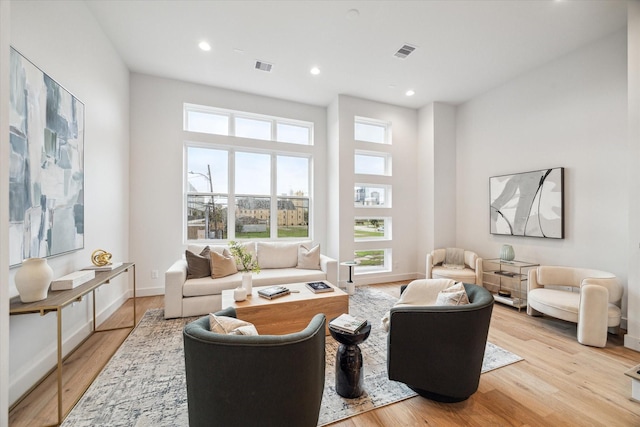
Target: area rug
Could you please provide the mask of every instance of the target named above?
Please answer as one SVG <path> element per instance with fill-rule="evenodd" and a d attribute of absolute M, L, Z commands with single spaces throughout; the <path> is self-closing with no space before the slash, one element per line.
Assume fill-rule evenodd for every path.
<path fill-rule="evenodd" d="M 122 345 L 61 425 L 67 427 L 86 427 L 99 425 L 144 427 L 149 426 L 164 426 L 169 427 L 188 426 L 188 420 L 182 334 L 183 326 L 195 318 L 164 320 L 162 309 L 148 310 L 138 325 Z M 384 292 L 368 287 L 359 287 L 354 295 L 350 297 L 350 314 L 371 320 L 372 328 L 369 338 L 360 345 L 364 361 L 364 395 L 355 399 L 344 399 L 335 392 L 334 362 L 338 344 L 328 335 L 326 349 L 326 379 L 319 421 L 318 425 L 326 425 L 351 416 L 412 397 L 417 394 L 403 384 L 388 380 L 386 370 L 386 334 L 379 324 L 379 320 L 394 303 L 396 299 Z M 522 360 L 519 356 L 488 342 L 483 365 L 483 373 Z"/>

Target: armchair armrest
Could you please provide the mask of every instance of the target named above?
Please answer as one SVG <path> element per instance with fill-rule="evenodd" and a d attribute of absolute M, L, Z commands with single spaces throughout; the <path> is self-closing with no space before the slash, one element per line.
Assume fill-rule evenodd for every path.
<path fill-rule="evenodd" d="M 165 273 L 165 304 L 164 312 L 165 318 L 176 318 L 182 316 L 182 306 L 183 286 L 186 280 L 187 274 L 187 263 L 186 259 L 180 259 L 173 264 Z"/>
<path fill-rule="evenodd" d="M 426 258 L 426 274 L 425 278 L 428 279 L 432 279 L 433 257 L 431 253 L 427 253 Z"/>
<path fill-rule="evenodd" d="M 328 281 L 338 287 L 338 267 L 337 260 L 334 259 L 325 255 L 321 254 L 320 257 L 320 264 L 321 270 L 325 272 Z"/>
<path fill-rule="evenodd" d="M 483 286 L 483 259 L 479 257 L 476 260 L 475 266 L 474 271 L 475 269 L 476 280 L 475 284 L 480 285 L 478 286 Z"/>
<path fill-rule="evenodd" d="M 609 294 L 606 287 L 598 285 L 585 285 L 581 287 L 580 303 L 578 311 L 577 334 L 578 342 L 585 345 L 589 345 L 597 347 L 605 347 L 607 342 L 608 314 L 608 304 Z"/>

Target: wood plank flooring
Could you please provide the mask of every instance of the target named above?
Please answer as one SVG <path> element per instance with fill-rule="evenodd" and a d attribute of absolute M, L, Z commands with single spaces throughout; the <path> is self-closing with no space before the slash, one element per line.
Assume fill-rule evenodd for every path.
<path fill-rule="evenodd" d="M 623 335 L 609 335 L 606 348 L 595 348 L 580 345 L 576 340 L 576 328 L 573 324 L 549 318 L 532 318 L 514 308 L 496 304 L 493 313 L 489 335 L 490 341 L 523 357 L 526 360 L 481 375 L 479 390 L 468 401 L 452 404 L 442 404 L 419 397 L 415 397 L 332 424 L 337 427 L 406 426 L 640 426 L 640 403 L 631 400 L 631 379 L 623 373 L 640 362 L 640 353 L 623 347 Z M 81 395 L 83 389 L 94 379 L 123 341 L 127 334 L 126 330 L 93 334 L 64 364 L 64 407 L 67 411 Z M 55 375 L 51 375 L 10 412 L 10 426 L 32 426 L 55 424 L 57 403 Z M 130 324 L 132 315 L 132 303 L 128 300 L 102 327 Z M 148 309 L 163 307 L 163 296 L 137 298 L 138 318 Z M 399 297 L 399 285 L 406 281 L 372 286 Z"/>

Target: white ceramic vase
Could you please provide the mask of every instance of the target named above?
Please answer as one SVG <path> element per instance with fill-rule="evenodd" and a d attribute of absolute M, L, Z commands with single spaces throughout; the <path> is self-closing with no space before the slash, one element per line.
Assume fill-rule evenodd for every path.
<path fill-rule="evenodd" d="M 246 290 L 247 296 L 251 296 L 252 294 L 252 273 L 250 272 L 244 272 L 242 276 L 242 287 Z"/>
<path fill-rule="evenodd" d="M 46 298 L 49 287 L 53 278 L 53 271 L 45 258 L 30 258 L 23 261 L 22 265 L 17 271 L 14 278 L 16 287 L 19 293 L 21 301 L 25 303 L 33 302 L 42 300 Z"/>
<path fill-rule="evenodd" d="M 245 288 L 243 287 L 239 287 L 234 289 L 234 301 L 238 302 L 243 301 L 245 300 L 247 296 L 247 292 Z"/>

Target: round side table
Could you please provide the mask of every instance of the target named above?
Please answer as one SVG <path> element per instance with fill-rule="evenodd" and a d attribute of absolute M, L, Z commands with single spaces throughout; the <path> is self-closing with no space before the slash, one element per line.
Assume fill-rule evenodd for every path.
<path fill-rule="evenodd" d="M 329 327 L 330 335 L 340 343 L 340 345 L 336 353 L 335 370 L 335 385 L 336 391 L 340 396 L 348 398 L 355 398 L 360 396 L 364 393 L 363 382 L 363 360 L 361 350 L 358 345 L 367 339 L 371 330 L 371 324 L 368 320 L 366 325 L 354 334 L 348 333 Z"/>

